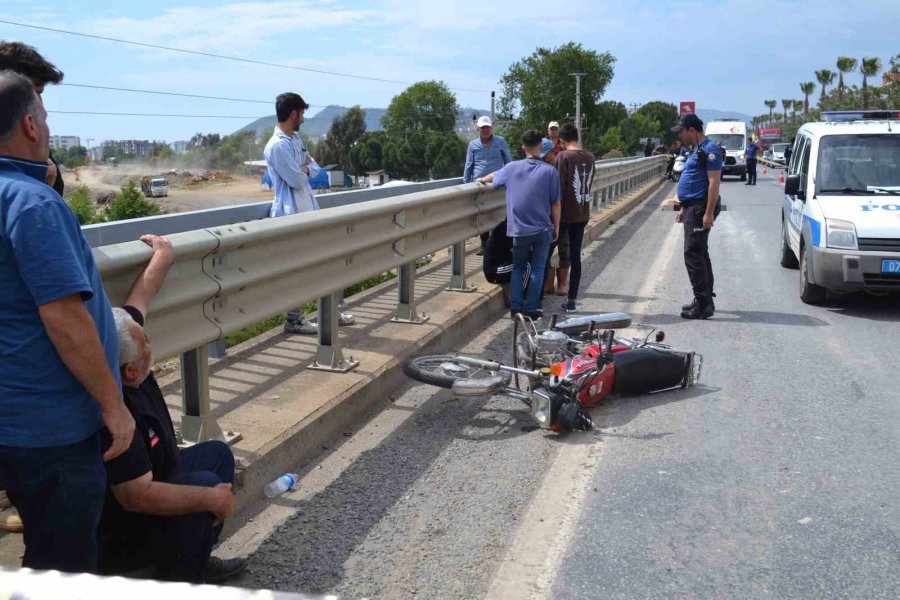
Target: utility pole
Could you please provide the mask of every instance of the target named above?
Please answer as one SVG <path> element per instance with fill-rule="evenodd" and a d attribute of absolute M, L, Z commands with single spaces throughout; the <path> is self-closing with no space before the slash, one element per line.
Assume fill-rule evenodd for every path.
<path fill-rule="evenodd" d="M 495 107 L 495 91 L 491 91 L 491 117 L 492 123 L 496 120 Z"/>
<path fill-rule="evenodd" d="M 578 72 L 569 74 L 576 78 L 576 111 L 575 124 L 579 134 L 579 142 L 583 139 L 582 133 L 581 110 L 581 77 L 586 74 Z"/>

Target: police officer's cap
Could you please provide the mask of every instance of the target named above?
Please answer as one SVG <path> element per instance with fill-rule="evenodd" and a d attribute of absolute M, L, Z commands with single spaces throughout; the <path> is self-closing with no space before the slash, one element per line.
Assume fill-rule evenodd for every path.
<path fill-rule="evenodd" d="M 680 123 L 670 130 L 674 133 L 680 133 L 682 130 L 692 128 L 701 132 L 703 131 L 703 121 L 694 113 L 685 115 L 682 119 Z"/>

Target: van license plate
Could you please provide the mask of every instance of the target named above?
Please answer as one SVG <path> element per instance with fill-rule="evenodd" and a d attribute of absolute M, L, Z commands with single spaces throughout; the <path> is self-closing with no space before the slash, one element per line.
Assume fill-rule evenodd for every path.
<path fill-rule="evenodd" d="M 900 275 L 900 260 L 883 260 L 882 265 L 882 273 L 889 274 L 893 274 Z"/>

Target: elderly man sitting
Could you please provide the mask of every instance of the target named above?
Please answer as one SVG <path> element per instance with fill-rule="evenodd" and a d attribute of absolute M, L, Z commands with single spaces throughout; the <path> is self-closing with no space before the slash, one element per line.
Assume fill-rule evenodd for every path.
<path fill-rule="evenodd" d="M 154 250 L 149 264 L 135 281 L 124 306 L 113 310 L 120 347 L 119 359 L 124 400 L 136 423 L 135 433 L 130 447 L 124 454 L 106 463 L 108 483 L 107 497 L 99 529 L 99 571 L 104 574 L 118 574 L 149 570 L 158 579 L 177 581 L 219 583 L 243 571 L 248 563 L 244 558 L 225 560 L 210 557 L 226 518 L 234 512 L 235 502 L 232 487 L 235 463 L 230 447 L 220 441 L 208 441 L 179 451 L 172 421 L 160 389 L 151 371 L 153 362 L 150 337 L 142 327 L 151 300 L 158 292 L 175 255 L 167 238 L 147 235 L 140 238 Z"/>

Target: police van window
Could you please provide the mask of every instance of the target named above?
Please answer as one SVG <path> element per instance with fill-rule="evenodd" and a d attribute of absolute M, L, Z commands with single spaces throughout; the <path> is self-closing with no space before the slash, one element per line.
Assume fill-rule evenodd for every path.
<path fill-rule="evenodd" d="M 804 141 L 799 162 L 799 172 L 801 177 L 800 190 L 804 193 L 808 192 L 807 191 L 810 157 L 810 153 L 812 145 L 811 139 L 804 137 Z"/>
<path fill-rule="evenodd" d="M 817 193 L 852 195 L 886 193 L 897 193 L 900 189 L 900 135 L 892 134 L 855 134 L 851 135 L 828 135 L 821 138 L 819 146 L 817 165 Z"/>
<path fill-rule="evenodd" d="M 789 173 L 794 174 L 798 173 L 799 169 L 800 160 L 807 143 L 807 137 L 802 136 L 797 139 L 794 147 L 789 168 Z"/>

